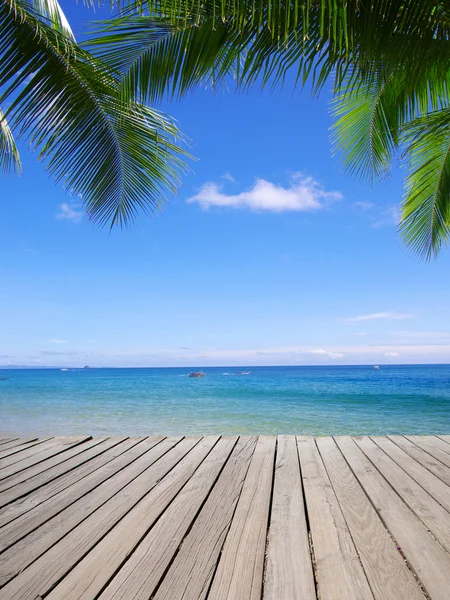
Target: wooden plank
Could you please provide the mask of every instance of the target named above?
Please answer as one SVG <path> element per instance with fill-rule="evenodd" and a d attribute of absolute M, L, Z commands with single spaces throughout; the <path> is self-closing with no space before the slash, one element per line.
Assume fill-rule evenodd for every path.
<path fill-rule="evenodd" d="M 351 438 L 347 436 L 339 436 L 335 439 L 353 472 L 364 489 L 385 525 L 401 548 L 408 562 L 412 567 L 424 586 L 426 592 L 432 600 L 448 600 L 448 591 L 450 584 L 450 557 L 435 538 L 430 534 L 425 526 L 406 505 Z"/>
<path fill-rule="evenodd" d="M 142 500 L 144 502 L 147 495 L 152 503 L 150 510 L 156 519 L 176 494 L 189 475 L 184 458 L 199 440 L 194 438 L 185 438 L 120 493 L 110 499 L 104 506 L 87 518 L 58 543 L 34 562 L 1 590 L 2 600 L 34 600 L 44 595 L 58 583 L 112 528 Z M 170 440 L 166 440 L 158 446 L 168 445 Z M 35 547 L 37 540 L 33 540 Z"/>
<path fill-rule="evenodd" d="M 20 451 L 0 459 L 0 477 L 2 474 L 2 470 L 9 466 L 20 462 L 30 457 L 35 456 L 39 454 L 49 448 L 55 445 L 56 438 L 52 437 L 49 437 L 39 441 L 40 443 L 29 447 Z"/>
<path fill-rule="evenodd" d="M 3 551 L 14 543 L 18 541 L 85 495 L 132 462 L 147 449 L 140 445 L 142 438 L 129 438 L 106 452 L 92 461 L 102 460 L 101 468 L 97 468 L 81 479 L 62 490 L 57 494 L 46 498 L 45 502 L 40 503 L 18 518 L 8 523 L 1 529 L 0 542 L 0 551 Z M 5 510 L 17 508 L 15 503 L 7 506 Z M 29 506 L 32 494 L 23 501 Z"/>
<path fill-rule="evenodd" d="M 230 599 L 237 600 L 260 600 L 263 580 L 264 558 L 274 466 L 276 438 L 272 436 L 265 436 L 259 438 L 251 461 L 231 525 L 225 542 L 220 560 L 208 596 L 208 600 Z"/>
<path fill-rule="evenodd" d="M 184 540 L 174 560 L 152 600 L 204 600 L 209 589 L 215 568 L 236 507 L 256 443 L 256 437 L 240 437 L 240 438 L 211 493 L 187 536 Z"/>
<path fill-rule="evenodd" d="M 437 476 L 448 485 L 450 485 L 450 468 L 445 465 L 420 448 L 415 444 L 403 436 L 388 436 L 389 439 L 407 453 L 411 457 Z"/>
<path fill-rule="evenodd" d="M 18 473 L 11 474 L 8 478 L 0 481 L 0 508 L 15 499 L 21 497 L 57 478 L 67 472 L 83 464 L 95 456 L 107 449 L 104 443 L 107 439 L 97 438 L 71 448 L 62 454 L 57 455 L 47 460 L 43 463 L 39 463 L 29 468 Z M 3 493 L 9 490 L 8 494 Z"/>
<path fill-rule="evenodd" d="M 218 437 L 211 436 L 201 440 L 177 466 L 168 475 L 165 479 L 122 519 L 120 523 L 102 539 L 84 559 L 46 596 L 46 600 L 56 600 L 89 599 L 96 598 L 116 570 L 120 568 L 168 505 L 191 477 L 218 441 Z"/>
<path fill-rule="evenodd" d="M 1 438 L 0 441 L 0 446 L 2 446 L 5 444 L 15 441 L 16 441 L 20 438 L 8 437 L 10 438 Z"/>
<path fill-rule="evenodd" d="M 2 460 L 7 457 L 20 452 L 29 448 L 33 446 L 36 446 L 52 438 L 47 437 L 45 438 L 32 438 L 22 439 L 17 443 L 13 442 L 12 446 L 7 448 L 5 446 L 0 449 L 0 466 Z"/>
<path fill-rule="evenodd" d="M 0 510 L 0 527 L 4 526 L 13 520 L 21 516 L 34 509 L 39 505 L 49 500 L 67 488 L 101 467 L 123 452 L 127 446 L 124 446 L 125 438 L 108 438 L 101 447 L 101 453 L 96 447 L 89 461 L 84 462 L 64 475 L 44 485 L 39 486 L 34 492 L 27 494 L 27 496 L 7 505 Z"/>
<path fill-rule="evenodd" d="M 409 440 L 428 453 L 432 456 L 436 458 L 449 468 L 450 466 L 450 455 L 447 449 L 450 449 L 450 445 L 444 441 L 433 436 L 404 436 Z"/>
<path fill-rule="evenodd" d="M 372 441 L 376 443 L 385 453 L 411 477 L 445 508 L 450 512 L 450 489 L 449 485 L 443 482 L 440 478 L 414 459 L 406 452 L 387 438 L 377 437 L 373 437 Z M 443 465 L 442 469 L 447 469 Z M 418 449 L 419 453 L 422 450 Z"/>
<path fill-rule="evenodd" d="M 92 439 L 92 436 L 74 436 L 63 438 L 64 437 L 53 438 L 35 448 L 33 447 L 13 457 L 9 457 L 11 462 L 6 459 L 0 469 L 0 479 L 3 479 L 13 474 L 26 469 L 55 455 L 63 452 L 71 447 Z"/>
<path fill-rule="evenodd" d="M 89 454 L 88 450 L 105 442 L 106 438 L 96 438 L 73 447 L 44 461 L 17 473 L 13 473 L 6 478 L 0 481 L 0 497 L 7 490 L 15 488 L 12 498 L 19 498 L 50 481 L 79 466 L 85 461 L 89 460 Z M 28 487 L 19 485 L 26 481 L 29 481 Z M 78 455 L 84 455 L 74 460 L 70 460 Z M 4 506 L 5 502 L 1 499 L 0 506 Z M 66 463 L 58 468 L 53 468 L 64 463 Z"/>
<path fill-rule="evenodd" d="M 450 435 L 439 435 L 435 436 L 438 437 L 438 438 L 443 440 L 444 441 L 445 441 L 450 444 Z"/>
<path fill-rule="evenodd" d="M 274 484 L 266 561 L 266 573 L 263 600 L 291 600 L 295 599 L 310 600 L 316 600 L 316 596 L 304 502 L 297 445 L 294 436 L 278 436 Z"/>
<path fill-rule="evenodd" d="M 301 436 L 297 438 L 298 447 L 307 508 L 314 551 L 318 582 L 318 590 L 321 600 L 373 600 L 373 595 L 358 557 L 356 549 L 338 501 L 313 438 Z"/>
<path fill-rule="evenodd" d="M 34 568 L 25 570 L 19 583 L 20 594 L 24 597 L 28 594 L 37 594 L 36 585 L 43 585 L 45 581 L 59 581 L 61 568 L 68 570 L 127 513 L 141 500 L 194 445 L 195 441 L 189 440 L 179 443 L 181 438 L 169 438 L 155 445 L 149 440 L 142 442 L 150 449 L 142 456 L 71 506 L 0 555 L 0 587 L 20 573 L 35 561 Z"/>
<path fill-rule="evenodd" d="M 400 466 L 369 438 L 355 438 L 356 443 L 404 501 L 434 534 L 449 551 L 450 548 L 450 515 L 444 507 L 440 504 Z M 427 484 L 432 486 L 435 493 L 450 506 L 450 501 L 448 497 L 448 488 L 437 478 L 417 463 L 411 460 L 409 468 L 416 476 L 425 480 L 426 475 L 434 479 Z M 394 450 L 389 450 L 394 454 L 404 452 L 394 445 Z M 403 461 L 406 467 L 407 462 Z"/>
<path fill-rule="evenodd" d="M 147 535 L 141 541 L 129 559 L 111 581 L 105 590 L 99 597 L 103 600 L 116 600 L 123 599 L 146 600 L 153 595 L 158 584 L 168 567 L 178 548 L 211 490 L 224 465 L 237 441 L 236 437 L 221 438 L 184 487 Z M 112 576 L 115 570 L 107 562 L 102 568 Z M 93 596 L 90 588 L 82 597 L 87 599 Z"/>
<path fill-rule="evenodd" d="M 348 465 L 332 437 L 317 438 L 317 444 L 329 477 L 350 531 L 373 594 L 376 600 L 424 600 L 425 597 L 412 573 L 407 567 L 403 558 L 398 551 L 395 544 Z"/>
<path fill-rule="evenodd" d="M 14 438 L 8 441 L 3 443 L 1 448 L 0 449 L 0 457 L 2 452 L 14 447 L 15 447 L 31 442 L 36 441 L 39 439 L 36 437 L 32 438 Z"/>

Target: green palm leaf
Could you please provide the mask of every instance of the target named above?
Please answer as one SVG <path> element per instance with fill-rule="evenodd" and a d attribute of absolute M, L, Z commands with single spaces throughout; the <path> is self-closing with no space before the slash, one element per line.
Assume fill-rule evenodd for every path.
<path fill-rule="evenodd" d="M 401 230 L 404 239 L 417 253 L 427 258 L 438 252 L 444 243 L 448 242 L 450 235 L 450 108 L 429 114 L 410 123 L 405 131 L 405 141 L 412 170 L 406 181 L 406 197 L 403 204 Z"/>
<path fill-rule="evenodd" d="M 34 8 L 26 2 L 16 0 L 12 7 L 4 1 L 0 2 L 0 88 L 5 90 L 0 97 L 0 103 L 13 99 L 5 115 L 18 134 L 29 138 L 33 147 L 39 150 L 39 157 L 45 161 L 48 169 L 70 192 L 81 196 L 90 218 L 101 224 L 125 224 L 140 211 L 154 211 L 160 207 L 167 191 L 175 192 L 180 182 L 179 175 L 186 167 L 182 157 L 187 155 L 179 146 L 181 135 L 172 120 L 159 112 L 135 102 L 125 104 L 118 100 L 119 81 L 111 70 L 100 61 L 78 47 L 58 31 L 41 21 Z"/>
<path fill-rule="evenodd" d="M 2 111 L 0 109 L 0 169 L 4 174 L 12 171 L 19 172 L 21 171 L 21 163 L 19 153 L 17 148 L 11 131 Z"/>

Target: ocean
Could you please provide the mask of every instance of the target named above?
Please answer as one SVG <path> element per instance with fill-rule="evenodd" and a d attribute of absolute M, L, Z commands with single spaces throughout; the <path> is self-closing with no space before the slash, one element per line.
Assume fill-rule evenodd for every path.
<path fill-rule="evenodd" d="M 0 377 L 10 377 L 5 381 L 0 381 L 0 433 L 20 435 L 72 435 L 89 433 L 96 436 L 119 435 L 275 434 L 333 435 L 441 434 L 450 434 L 450 365 L 381 366 L 378 371 L 371 366 L 298 367 L 239 367 L 251 371 L 249 375 L 237 375 L 237 367 L 205 368 L 205 378 L 188 378 L 189 368 L 71 369 L 67 372 L 56 369 L 0 370 Z"/>

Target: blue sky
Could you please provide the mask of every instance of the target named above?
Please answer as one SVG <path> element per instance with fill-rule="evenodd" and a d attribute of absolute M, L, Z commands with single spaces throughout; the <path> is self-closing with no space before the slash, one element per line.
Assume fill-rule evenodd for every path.
<path fill-rule="evenodd" d="M 192 152 L 198 158 L 177 197 L 171 199 L 163 213 L 153 220 L 143 216 L 126 232 L 99 230 L 83 218 L 80 206 L 52 181 L 23 143 L 22 147 L 23 175 L 1 179 L 0 247 L 3 258 L 0 267 L 0 364 L 96 366 L 206 366 L 210 365 L 450 363 L 449 282 L 450 251 L 446 250 L 434 263 L 421 262 L 403 246 L 395 228 L 401 195 L 403 172 L 395 168 L 389 180 L 371 189 L 348 176 L 330 152 L 329 129 L 332 122 L 326 93 L 314 100 L 308 91 L 294 91 L 288 86 L 279 94 L 254 90 L 246 95 L 200 90 L 181 101 L 160 107 L 176 117 L 182 130 L 192 139 Z M 81 8 L 64 4 L 76 32 L 83 28 L 83 19 L 94 17 Z"/>

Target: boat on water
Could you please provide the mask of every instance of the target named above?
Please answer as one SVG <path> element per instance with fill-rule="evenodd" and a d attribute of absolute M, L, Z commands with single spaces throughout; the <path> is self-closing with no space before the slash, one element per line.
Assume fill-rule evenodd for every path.
<path fill-rule="evenodd" d="M 205 374 L 201 369 L 200 371 L 191 372 L 188 376 L 192 378 L 197 378 L 204 377 L 205 375 Z"/>
<path fill-rule="evenodd" d="M 70 370 L 67 368 L 62 368 L 59 370 L 65 372 Z"/>
<path fill-rule="evenodd" d="M 376 364 L 373 368 L 377 370 L 378 370 L 381 368 L 377 365 Z"/>
<path fill-rule="evenodd" d="M 248 375 L 252 372 L 250 371 L 240 371 L 236 372 L 236 375 Z"/>

